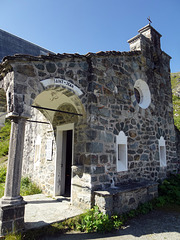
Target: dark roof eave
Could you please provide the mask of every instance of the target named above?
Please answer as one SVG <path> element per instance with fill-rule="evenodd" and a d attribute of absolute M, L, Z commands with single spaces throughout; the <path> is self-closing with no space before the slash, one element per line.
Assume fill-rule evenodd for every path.
<path fill-rule="evenodd" d="M 131 56 L 138 55 L 142 52 L 138 51 L 121 52 L 117 51 L 105 51 L 107 52 L 99 51 L 101 52 L 93 53 L 90 52 L 84 55 L 81 55 L 77 53 L 73 54 L 66 53 L 60 54 L 52 54 L 36 56 L 20 54 L 17 54 L 13 56 L 7 56 L 3 58 L 3 62 L 2 63 L 6 61 L 14 61 L 18 60 L 23 61 L 35 61 L 54 60 L 68 58 L 83 58 L 99 56 L 111 56 L 109 55 L 117 56 L 121 55 L 122 56 Z"/>
<path fill-rule="evenodd" d="M 92 53 L 90 52 L 85 55 L 85 56 L 89 57 L 96 56 L 111 56 L 109 55 L 118 56 L 129 56 L 140 55 L 141 53 L 141 51 L 131 51 L 127 52 L 111 51 L 107 51 L 105 52 L 101 51 L 96 53 Z"/>

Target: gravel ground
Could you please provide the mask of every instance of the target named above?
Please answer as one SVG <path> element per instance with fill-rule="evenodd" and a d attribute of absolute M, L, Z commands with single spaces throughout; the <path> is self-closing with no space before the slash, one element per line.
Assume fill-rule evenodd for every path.
<path fill-rule="evenodd" d="M 168 209 L 155 210 L 146 215 L 140 216 L 135 218 L 131 220 L 125 228 L 113 233 L 103 234 L 96 233 L 88 234 L 86 233 L 72 232 L 64 234 L 54 237 L 44 237 L 40 240 L 59 240 L 57 239 L 66 240 L 83 240 L 87 239 L 92 240 L 90 239 L 109 240 L 133 240 L 137 239 L 144 240 L 180 240 L 180 208 L 171 208 Z"/>

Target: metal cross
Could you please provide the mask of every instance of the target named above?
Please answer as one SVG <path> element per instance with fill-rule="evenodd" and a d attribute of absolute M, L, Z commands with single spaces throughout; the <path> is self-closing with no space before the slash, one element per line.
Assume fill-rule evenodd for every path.
<path fill-rule="evenodd" d="M 149 22 L 150 25 L 152 22 L 150 18 L 151 17 L 147 18 L 147 19 Z"/>

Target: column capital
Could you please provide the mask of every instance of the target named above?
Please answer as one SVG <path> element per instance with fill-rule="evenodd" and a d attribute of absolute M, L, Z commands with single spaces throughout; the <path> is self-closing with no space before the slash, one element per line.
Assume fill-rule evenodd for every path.
<path fill-rule="evenodd" d="M 16 118 L 24 118 L 25 120 L 31 118 L 31 115 L 27 114 L 23 114 L 19 115 L 18 113 L 14 112 L 9 112 L 8 114 L 7 112 L 6 118 L 11 118 L 9 119 Z"/>

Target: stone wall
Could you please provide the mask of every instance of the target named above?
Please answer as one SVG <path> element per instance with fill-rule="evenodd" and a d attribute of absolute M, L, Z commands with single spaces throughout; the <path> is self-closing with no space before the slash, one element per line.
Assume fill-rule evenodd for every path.
<path fill-rule="evenodd" d="M 15 115 L 28 117 L 32 120 L 49 121 L 50 125 L 27 123 L 26 127 L 23 174 L 31 176 L 33 180 L 37 181 L 47 194 L 52 194 L 54 186 L 56 151 L 56 126 L 70 123 L 74 123 L 74 138 L 72 170 L 72 203 L 85 208 L 90 207 L 93 202 L 93 191 L 104 190 L 111 186 L 129 182 L 154 181 L 165 178 L 171 172 L 176 172 L 178 168 L 175 133 L 173 118 L 173 112 L 169 62 L 171 58 L 160 49 L 160 34 L 149 26 L 141 31 L 139 35 L 129 41 L 131 50 L 135 49 L 139 51 L 121 52 L 109 52 L 89 53 L 83 56 L 78 54 L 61 54 L 37 57 L 23 56 L 7 57 L 0 67 L 3 77 L 1 85 L 7 92 L 8 111 L 10 115 Z M 122 130 L 127 138 L 127 171 L 117 171 L 117 137 Z M 71 117 L 62 113 L 52 114 L 47 110 L 40 112 L 32 112 L 31 108 L 32 104 L 49 107 L 58 110 L 67 110 L 80 115 Z M 135 86 L 139 84 L 139 81 L 148 87 L 150 101 L 148 106 L 142 107 L 141 102 L 146 98 L 146 94 L 138 92 L 141 97 L 135 96 Z M 53 137 L 53 156 L 51 161 L 45 160 L 46 140 L 49 136 Z M 38 149 L 36 142 L 37 138 L 41 139 L 41 152 L 38 160 L 37 155 Z M 164 151 L 160 150 L 159 140 L 163 138 L 165 142 Z M 81 93 L 80 95 L 67 85 L 76 86 Z M 57 84 L 56 79 L 64 80 L 68 85 Z M 161 166 L 160 159 L 164 153 L 165 164 Z M 37 98 L 42 94 L 43 98 Z"/>
<path fill-rule="evenodd" d="M 92 185 L 94 190 L 99 189 L 106 189 L 111 183 L 111 179 L 117 183 L 131 180 L 138 181 L 143 179 L 154 180 L 165 178 L 168 171 L 172 171 L 176 170 L 176 152 L 171 95 L 171 89 L 169 77 L 166 71 L 162 73 L 153 70 L 153 62 L 151 62 L 151 68 L 144 63 L 144 58 L 137 53 L 133 55 L 132 51 L 132 55 L 124 54 L 118 56 L 118 52 L 114 55 L 103 54 L 91 55 L 92 59 L 92 71 L 93 83 L 89 90 L 91 93 L 91 104 L 89 108 L 91 116 L 91 143 L 89 143 L 89 156 L 86 155 L 85 163 L 91 158 L 89 171 L 92 176 Z M 128 138 L 128 171 L 120 172 L 116 172 L 116 137 L 122 130 Z M 142 79 L 148 84 L 151 95 L 151 104 L 147 109 L 143 109 L 138 105 L 134 95 L 134 84 L 138 79 Z M 159 154 L 159 145 L 158 141 L 162 135 L 166 141 L 166 147 L 167 167 L 160 167 Z M 109 91 L 106 91 L 107 86 Z"/>
<path fill-rule="evenodd" d="M 122 214 L 122 213 L 130 211 L 131 209 L 135 209 L 141 204 L 151 200 L 156 197 L 158 196 L 158 184 L 153 182 L 140 182 L 142 183 L 121 184 L 121 186 L 119 187 L 108 189 L 105 191 L 95 191 L 94 194 L 94 204 L 98 206 L 101 212 L 111 215 L 116 214 Z"/>
<path fill-rule="evenodd" d="M 22 174 L 25 178 L 27 176 L 31 178 L 33 182 L 35 182 L 42 190 L 46 195 L 53 195 L 54 189 L 55 164 L 56 158 L 56 142 L 53 129 L 51 124 L 44 124 L 33 122 L 26 122 L 25 133 L 25 140 L 23 158 L 24 159 L 23 164 L 23 170 Z M 32 117 L 33 121 L 37 121 L 48 122 L 42 113 L 38 110 L 32 108 Z M 53 139 L 52 159 L 50 160 L 46 159 L 47 141 L 50 137 Z"/>
<path fill-rule="evenodd" d="M 87 123 L 82 125 L 76 125 L 74 141 L 74 165 L 76 166 L 73 171 L 74 197 L 75 201 L 80 202 L 89 202 L 91 197 L 91 190 L 105 189 L 111 185 L 113 180 L 116 184 L 130 181 L 152 180 L 156 180 L 165 178 L 168 172 L 172 172 L 176 170 L 176 151 L 172 111 L 171 92 L 170 83 L 167 78 L 167 73 L 165 70 L 163 75 L 148 68 L 144 62 L 140 52 L 120 53 L 109 53 L 87 54 L 87 62 L 82 65 L 87 67 L 81 73 L 82 76 L 89 76 L 86 84 L 87 90 L 86 99 L 82 100 L 88 105 L 83 105 L 87 111 Z M 116 167 L 116 137 L 122 130 L 128 138 L 128 171 L 117 172 Z M 134 95 L 134 84 L 139 79 L 146 81 L 150 89 L 151 95 L 151 105 L 146 109 L 142 109 L 138 104 Z M 165 138 L 166 144 L 167 167 L 160 167 L 159 152 L 159 140 L 162 135 Z M 75 71 L 77 74 L 77 63 L 71 61 L 70 63 L 55 63 L 60 66 L 69 66 L 60 71 L 72 72 L 72 77 L 68 78 L 64 75 L 58 75 L 58 77 L 67 79 L 72 81 L 75 77 Z M 46 124 L 40 127 L 46 131 Z M 78 83 L 83 78 L 77 78 Z M 51 193 L 52 191 L 53 182 L 52 180 Z M 41 172 L 38 176 L 44 175 Z"/>

